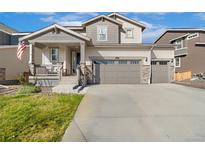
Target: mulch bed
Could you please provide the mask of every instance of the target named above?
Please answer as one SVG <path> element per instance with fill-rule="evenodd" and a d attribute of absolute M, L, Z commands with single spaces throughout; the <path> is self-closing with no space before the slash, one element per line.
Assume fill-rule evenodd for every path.
<path fill-rule="evenodd" d="M 205 89 L 205 80 L 185 80 L 183 81 L 175 81 L 174 83 L 186 86 L 197 88 Z"/>

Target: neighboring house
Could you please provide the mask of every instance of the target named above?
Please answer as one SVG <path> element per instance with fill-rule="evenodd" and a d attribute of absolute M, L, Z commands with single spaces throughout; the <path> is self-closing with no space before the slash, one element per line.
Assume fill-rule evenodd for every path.
<path fill-rule="evenodd" d="M 29 50 L 27 49 L 23 58 L 22 62 L 21 62 L 18 60 L 16 55 L 19 36 L 20 37 L 30 34 L 28 33 L 20 33 L 13 29 L 1 23 L 0 24 L 0 84 L 5 83 L 11 83 L 19 77 L 23 72 L 29 72 L 28 61 Z M 36 57 L 37 61 L 39 61 L 40 64 L 41 62 L 41 58 L 40 59 Z M 41 55 L 40 51 L 38 55 L 40 58 L 41 56 Z"/>
<path fill-rule="evenodd" d="M 155 42 L 157 44 L 172 44 L 176 45 L 175 48 L 175 68 L 176 72 L 181 72 L 192 71 L 193 74 L 205 73 L 205 30 L 203 29 L 195 29 L 183 28 L 181 29 L 169 29 L 164 32 Z"/>
<path fill-rule="evenodd" d="M 111 84 L 119 83 L 128 84 L 140 84 L 159 83 L 170 82 L 174 80 L 174 49 L 173 45 L 167 44 L 156 45 L 154 44 L 142 44 L 142 33 L 145 28 L 145 25 L 139 22 L 116 13 L 113 13 L 109 15 L 100 15 L 84 22 L 83 22 L 81 26 L 63 26 L 56 24 L 52 25 L 29 34 L 20 38 L 19 41 L 27 41 L 29 44 L 29 55 L 30 81 L 42 85 L 55 85 L 60 81 L 67 79 L 70 84 L 69 77 L 71 81 L 77 79 L 82 84 L 90 83 Z M 36 59 L 36 51 L 40 51 L 41 53 L 42 62 L 40 64 Z"/>

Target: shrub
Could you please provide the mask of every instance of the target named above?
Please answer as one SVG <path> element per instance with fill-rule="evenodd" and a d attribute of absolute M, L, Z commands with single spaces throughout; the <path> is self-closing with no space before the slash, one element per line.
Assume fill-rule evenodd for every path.
<path fill-rule="evenodd" d="M 25 76 L 22 74 L 21 73 L 17 79 L 21 85 L 25 85 L 29 83 L 27 82 Z"/>
<path fill-rule="evenodd" d="M 41 91 L 40 87 L 37 87 L 33 85 L 24 85 L 15 93 L 18 95 L 27 95 L 33 93 L 37 93 Z"/>

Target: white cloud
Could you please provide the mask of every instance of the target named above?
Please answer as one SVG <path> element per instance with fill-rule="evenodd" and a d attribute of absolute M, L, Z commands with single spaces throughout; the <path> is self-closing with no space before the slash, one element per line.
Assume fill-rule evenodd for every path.
<path fill-rule="evenodd" d="M 195 16 L 196 16 L 201 20 L 205 20 L 205 13 L 196 13 Z"/>
<path fill-rule="evenodd" d="M 165 28 L 158 28 L 160 29 L 155 29 L 145 30 L 143 33 L 143 42 L 146 43 L 152 43 L 167 29 Z"/>
<path fill-rule="evenodd" d="M 74 13 L 69 13 L 63 16 L 59 16 L 56 14 L 49 16 L 40 18 L 40 20 L 45 21 L 43 22 L 57 23 L 63 25 L 71 25 L 75 26 L 77 25 L 81 25 L 81 24 L 85 19 L 99 15 L 99 13 L 91 12 L 76 12 Z"/>
<path fill-rule="evenodd" d="M 156 25 L 154 25 L 148 22 L 139 20 L 139 22 L 143 23 L 144 24 L 145 24 L 147 29 L 152 29 L 156 28 Z"/>
<path fill-rule="evenodd" d="M 159 38 L 157 37 L 160 36 L 160 34 L 161 34 L 166 30 L 166 26 L 164 25 L 158 25 L 154 24 L 144 21 L 139 21 L 143 23 L 147 26 L 147 27 L 143 33 L 143 42 L 146 43 L 152 43 L 156 40 L 155 39 Z"/>

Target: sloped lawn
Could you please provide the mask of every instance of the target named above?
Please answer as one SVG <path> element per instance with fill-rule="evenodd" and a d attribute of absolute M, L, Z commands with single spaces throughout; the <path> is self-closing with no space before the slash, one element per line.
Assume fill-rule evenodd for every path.
<path fill-rule="evenodd" d="M 61 141 L 63 135 L 66 129 L 71 121 L 78 106 L 83 96 L 84 95 L 74 95 L 52 94 L 48 95 L 36 94 L 31 94 L 29 95 L 3 96 L 0 96 L 0 141 Z"/>

